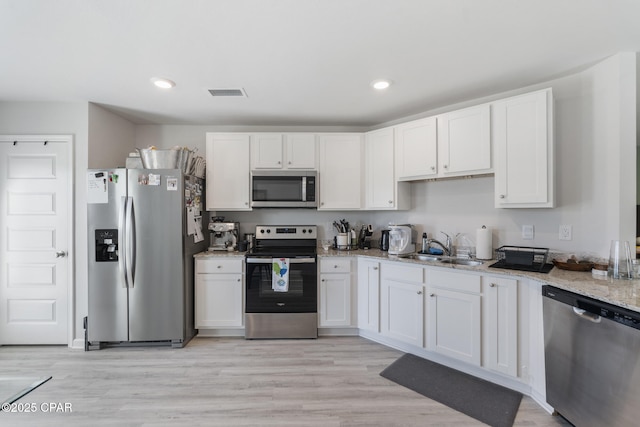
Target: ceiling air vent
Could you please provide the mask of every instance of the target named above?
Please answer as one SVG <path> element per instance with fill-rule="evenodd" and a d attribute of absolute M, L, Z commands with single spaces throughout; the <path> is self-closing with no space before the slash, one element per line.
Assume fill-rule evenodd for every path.
<path fill-rule="evenodd" d="M 217 89 L 209 89 L 210 94 L 214 97 L 247 97 L 246 92 L 241 88 L 219 88 Z"/>

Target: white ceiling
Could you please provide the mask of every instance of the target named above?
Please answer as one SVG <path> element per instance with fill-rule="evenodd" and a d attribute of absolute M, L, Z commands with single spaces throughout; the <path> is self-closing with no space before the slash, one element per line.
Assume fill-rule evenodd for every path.
<path fill-rule="evenodd" d="M 549 80 L 622 51 L 640 51 L 640 0 L 84 0 L 0 0 L 0 101 L 90 101 L 114 110 L 136 123 L 246 125 L 371 126 L 443 106 Z M 212 98 L 208 88 L 243 87 L 249 98 Z M 167 92 L 151 86 L 151 77 L 168 77 L 178 84 Z M 384 93 L 375 93 L 369 83 L 384 76 L 395 83 Z"/>

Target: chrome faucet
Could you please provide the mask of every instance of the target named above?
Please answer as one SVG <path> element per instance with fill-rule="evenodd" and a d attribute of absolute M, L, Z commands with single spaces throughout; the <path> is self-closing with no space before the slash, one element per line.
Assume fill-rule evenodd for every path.
<path fill-rule="evenodd" d="M 428 239 L 428 245 L 426 245 L 430 248 L 431 244 L 435 244 L 441 247 L 442 248 L 445 255 L 450 256 L 451 254 L 452 244 L 452 240 L 450 236 L 448 234 L 441 231 L 441 233 L 445 235 L 446 237 L 446 243 L 443 244 L 443 243 L 435 239 Z"/>

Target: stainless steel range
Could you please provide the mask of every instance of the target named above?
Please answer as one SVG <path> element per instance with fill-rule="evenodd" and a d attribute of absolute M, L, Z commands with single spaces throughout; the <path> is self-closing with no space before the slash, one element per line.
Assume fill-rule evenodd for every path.
<path fill-rule="evenodd" d="M 260 225 L 256 227 L 254 248 L 246 254 L 246 264 L 245 339 L 271 338 L 317 338 L 317 227 L 312 225 L 279 226 L 267 225 Z"/>

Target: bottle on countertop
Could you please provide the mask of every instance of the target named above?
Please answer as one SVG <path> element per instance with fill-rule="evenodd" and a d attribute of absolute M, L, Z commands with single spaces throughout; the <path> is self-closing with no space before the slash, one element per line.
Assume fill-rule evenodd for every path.
<path fill-rule="evenodd" d="M 426 232 L 425 231 L 422 235 L 422 240 L 421 253 L 427 253 L 428 251 L 428 236 Z"/>

